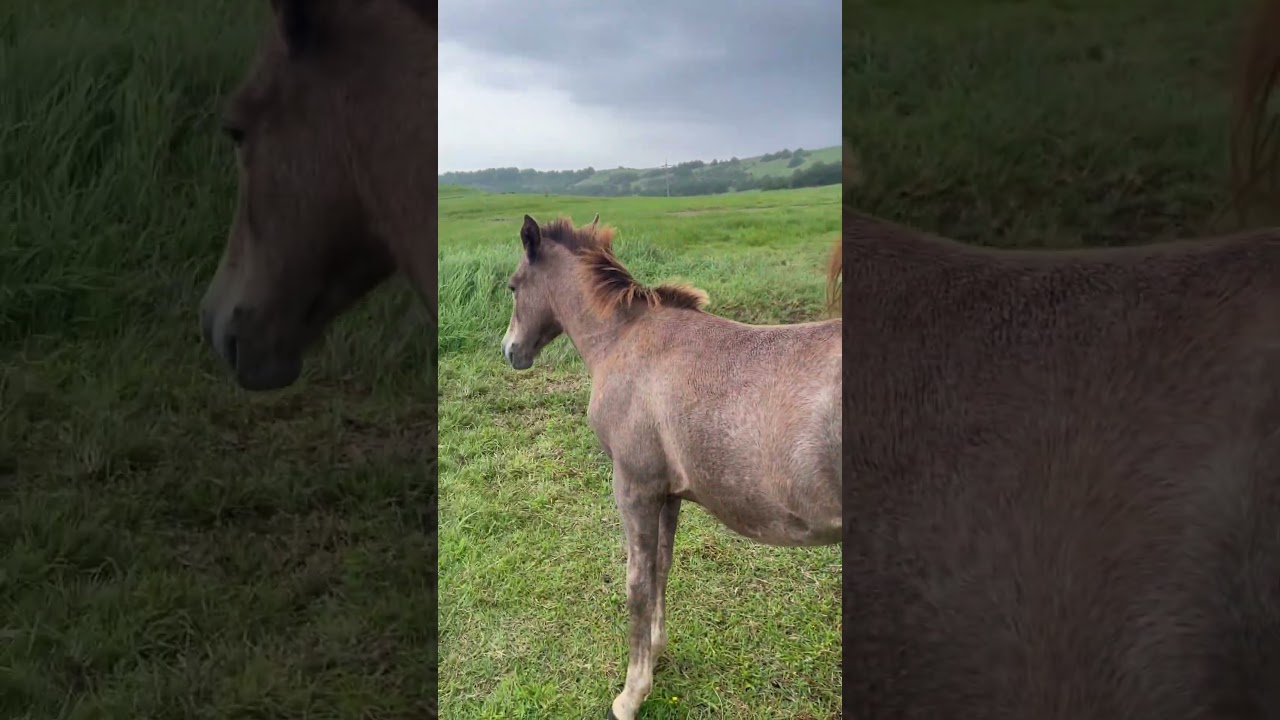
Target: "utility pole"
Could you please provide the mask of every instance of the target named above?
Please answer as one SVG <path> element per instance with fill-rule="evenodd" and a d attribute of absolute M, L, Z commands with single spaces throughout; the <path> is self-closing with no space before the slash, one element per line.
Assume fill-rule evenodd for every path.
<path fill-rule="evenodd" d="M 665 170 L 664 174 L 666 183 L 666 195 L 669 199 L 670 195 L 670 186 L 669 167 L 669 163 L 664 159 L 664 165 L 661 167 Z"/>

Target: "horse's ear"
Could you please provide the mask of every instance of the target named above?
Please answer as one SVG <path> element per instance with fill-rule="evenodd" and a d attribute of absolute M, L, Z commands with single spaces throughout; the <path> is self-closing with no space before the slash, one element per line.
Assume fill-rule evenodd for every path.
<path fill-rule="evenodd" d="M 291 57 L 296 57 L 316 44 L 319 33 L 319 16 L 325 3 L 314 0 L 271 0 L 272 9 L 282 38 Z"/>
<path fill-rule="evenodd" d="M 534 262 L 541 241 L 541 237 L 540 228 L 535 220 L 530 216 L 526 214 L 524 220 L 520 233 L 521 239 L 529 261 Z"/>
<path fill-rule="evenodd" d="M 599 214 L 597 213 L 594 218 L 586 227 L 586 228 L 590 229 L 594 229 L 597 225 L 600 218 Z"/>

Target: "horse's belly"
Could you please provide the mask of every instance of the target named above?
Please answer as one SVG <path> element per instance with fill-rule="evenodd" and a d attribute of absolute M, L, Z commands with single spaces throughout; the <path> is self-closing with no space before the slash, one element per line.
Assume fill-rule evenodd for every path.
<path fill-rule="evenodd" d="M 698 504 L 732 531 L 761 543 L 782 546 L 811 546 L 833 544 L 841 539 L 842 519 L 838 480 L 814 477 L 797 482 L 790 478 L 753 478 L 749 476 L 710 478 L 682 478 L 672 493 Z"/>
<path fill-rule="evenodd" d="M 784 546 L 832 544 L 840 541 L 842 527 L 840 473 L 840 411 L 838 387 L 833 392 L 822 388 L 794 389 L 779 397 L 771 393 L 749 400 L 736 396 L 725 405 L 702 405 L 690 410 L 693 421 L 675 431 L 670 426 L 659 444 L 668 458 L 668 471 L 672 477 L 672 492 L 698 503 L 730 529 L 757 542 Z M 718 432 L 707 432 L 705 428 L 718 428 Z"/>

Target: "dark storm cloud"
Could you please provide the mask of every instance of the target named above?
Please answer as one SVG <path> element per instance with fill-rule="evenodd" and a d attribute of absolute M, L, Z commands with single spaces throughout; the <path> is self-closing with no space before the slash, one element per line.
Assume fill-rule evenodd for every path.
<path fill-rule="evenodd" d="M 756 139 L 746 151 L 838 144 L 840 119 L 841 5 L 834 0 L 687 0 L 625 1 L 555 0 L 537 3 L 526 0 L 441 0 L 441 42 L 455 43 L 480 53 L 526 62 L 538 69 L 537 83 L 566 91 L 576 104 L 613 109 L 629 119 L 708 124 L 734 137 Z M 510 77 L 498 69 L 469 68 L 488 85 L 515 90 L 530 77 Z M 555 113 L 555 106 L 511 108 L 512 113 Z"/>

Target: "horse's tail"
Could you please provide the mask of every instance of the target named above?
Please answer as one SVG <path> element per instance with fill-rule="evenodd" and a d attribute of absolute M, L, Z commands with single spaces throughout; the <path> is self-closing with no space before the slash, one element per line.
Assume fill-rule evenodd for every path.
<path fill-rule="evenodd" d="M 1240 62 L 1234 102 L 1230 148 L 1232 201 L 1244 222 L 1251 210 L 1263 210 L 1270 213 L 1280 209 L 1280 186 L 1277 176 L 1280 165 L 1280 122 L 1271 111 L 1272 96 L 1280 80 L 1280 18 L 1280 0 L 1260 0 L 1246 36 Z"/>

